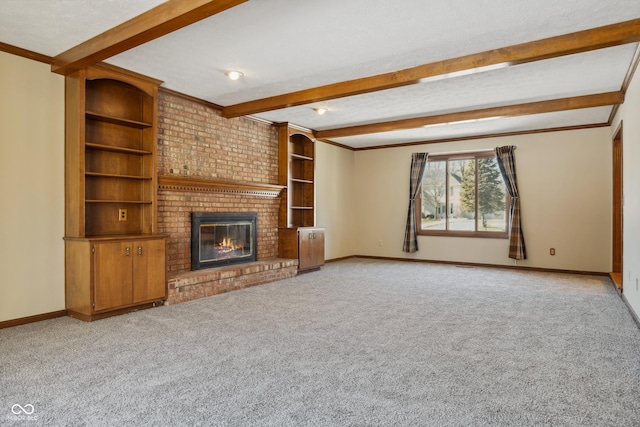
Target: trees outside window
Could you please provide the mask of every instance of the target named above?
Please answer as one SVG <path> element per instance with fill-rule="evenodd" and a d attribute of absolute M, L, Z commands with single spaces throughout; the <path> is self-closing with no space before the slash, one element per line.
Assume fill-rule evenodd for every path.
<path fill-rule="evenodd" d="M 418 229 L 418 234 L 506 238 L 508 221 L 507 192 L 493 151 L 443 156 L 430 156 L 423 176 L 422 187 L 419 193 L 420 201 L 416 205 L 420 211 L 418 216 L 421 220 Z"/>

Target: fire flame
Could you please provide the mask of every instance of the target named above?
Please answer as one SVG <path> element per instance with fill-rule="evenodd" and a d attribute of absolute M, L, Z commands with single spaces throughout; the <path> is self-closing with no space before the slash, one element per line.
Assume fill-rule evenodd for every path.
<path fill-rule="evenodd" d="M 235 244 L 231 238 L 229 238 L 225 237 L 219 245 L 218 248 L 219 252 L 224 253 L 228 253 L 236 250 L 240 250 L 242 251 L 242 255 L 244 255 L 244 245 L 242 244 Z"/>

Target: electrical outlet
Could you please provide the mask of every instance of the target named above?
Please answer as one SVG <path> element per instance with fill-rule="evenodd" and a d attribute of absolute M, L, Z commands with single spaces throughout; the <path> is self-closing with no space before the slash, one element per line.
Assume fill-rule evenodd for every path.
<path fill-rule="evenodd" d="M 378 242 L 378 246 L 381 247 L 383 246 L 383 240 L 379 240 Z"/>
<path fill-rule="evenodd" d="M 127 209 L 119 209 L 118 214 L 119 221 L 122 222 L 127 221 Z"/>
<path fill-rule="evenodd" d="M 550 248 L 549 252 L 551 256 L 555 256 L 556 250 L 555 252 L 555 248 Z"/>

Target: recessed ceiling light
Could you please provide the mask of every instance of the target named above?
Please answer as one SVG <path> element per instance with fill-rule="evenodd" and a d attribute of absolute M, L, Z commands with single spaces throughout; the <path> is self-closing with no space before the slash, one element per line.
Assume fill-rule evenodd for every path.
<path fill-rule="evenodd" d="M 319 108 L 314 108 L 314 109 L 318 115 L 324 115 L 328 110 L 327 108 L 321 107 L 317 107 Z"/>
<path fill-rule="evenodd" d="M 244 75 L 243 73 L 239 71 L 231 70 L 231 71 L 224 72 L 230 80 L 237 80 Z"/>

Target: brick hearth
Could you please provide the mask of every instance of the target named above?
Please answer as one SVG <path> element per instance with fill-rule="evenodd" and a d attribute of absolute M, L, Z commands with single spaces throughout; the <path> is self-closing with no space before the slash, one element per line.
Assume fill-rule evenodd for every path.
<path fill-rule="evenodd" d="M 179 273 L 170 276 L 169 283 L 169 295 L 166 305 L 179 303 L 258 285 L 293 277 L 297 274 L 297 260 L 274 258 L 250 263 Z"/>

